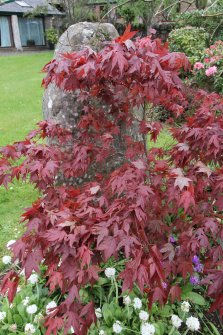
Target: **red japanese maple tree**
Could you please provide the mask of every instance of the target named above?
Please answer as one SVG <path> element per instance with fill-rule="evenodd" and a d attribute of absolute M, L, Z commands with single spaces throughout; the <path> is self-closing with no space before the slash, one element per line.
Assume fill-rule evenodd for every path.
<path fill-rule="evenodd" d="M 97 281 L 101 262 L 105 262 L 112 256 L 116 258 L 122 253 L 128 261 L 120 276 L 123 280 L 123 291 L 132 288 L 135 282 L 142 291 L 148 292 L 150 304 L 156 301 L 164 304 L 170 296 L 173 302 L 181 293 L 176 280 L 178 275 L 186 279 L 193 271 L 192 256 L 199 253 L 204 265 L 203 282 L 209 286 L 208 295 L 215 299 L 212 309 L 218 308 L 223 316 L 223 251 L 222 247 L 223 233 L 222 217 L 223 203 L 223 97 L 201 91 L 189 103 L 193 108 L 193 112 L 180 127 L 173 127 L 171 131 L 176 143 L 171 149 L 147 149 L 145 143 L 139 143 L 129 134 L 124 136 L 125 154 L 124 163 L 110 173 L 95 173 L 94 177 L 80 186 L 62 185 L 57 182 L 57 175 L 63 175 L 66 179 L 84 176 L 94 163 L 103 166 L 114 151 L 114 139 L 120 131 L 120 124 L 131 125 L 134 120 L 133 108 L 145 108 L 146 104 L 161 104 L 178 116 L 188 107 L 187 99 L 178 75 L 181 69 L 187 70 L 189 64 L 184 54 L 168 52 L 168 46 L 148 37 L 131 41 L 132 34 L 128 28 L 124 35 L 106 45 L 103 50 L 97 53 L 90 49 L 63 55 L 60 61 L 53 60 L 44 67 L 43 71 L 47 73 L 43 83 L 46 88 L 51 82 L 66 91 L 79 91 L 78 99 L 84 105 L 73 146 L 66 149 L 66 144 L 72 142 L 72 134 L 59 125 L 44 121 L 40 122 L 38 130 L 31 132 L 24 141 L 1 148 L 0 173 L 0 184 L 6 186 L 15 178 L 24 180 L 28 178 L 43 194 L 23 215 L 23 221 L 28 222 L 26 231 L 13 247 L 15 259 L 19 259 L 27 277 L 34 271 L 39 271 L 39 264 L 43 261 L 47 266 L 48 285 L 51 292 L 60 289 L 65 298 L 46 322 L 47 335 L 65 327 L 65 334 L 72 325 L 78 335 L 84 335 L 95 318 L 94 301 L 83 307 L 79 295 L 79 289 L 89 283 Z M 13 300 L 18 283 L 18 274 L 11 270 L 4 278 L 1 289 L 3 294 L 8 293 L 9 301 Z M 141 133 L 150 135 L 150 140 L 155 142 L 162 128 L 160 122 L 148 122 L 144 117 L 140 122 L 139 128 Z M 44 144 L 39 139 L 47 137 L 53 140 L 50 145 Z M 169 238 L 173 233 L 177 238 L 176 243 L 169 242 Z"/>

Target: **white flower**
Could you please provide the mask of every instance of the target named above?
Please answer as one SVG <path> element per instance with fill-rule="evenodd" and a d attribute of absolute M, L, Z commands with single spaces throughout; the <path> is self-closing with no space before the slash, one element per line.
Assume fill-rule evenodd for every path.
<path fill-rule="evenodd" d="M 11 326 L 10 324 L 9 330 L 12 332 L 16 332 L 17 328 L 17 325 L 16 324 L 12 324 Z"/>
<path fill-rule="evenodd" d="M 127 305 L 131 304 L 131 300 L 130 296 L 124 296 L 123 298 L 123 302 L 126 306 Z"/>
<path fill-rule="evenodd" d="M 194 331 L 198 331 L 200 327 L 200 323 L 198 319 L 196 317 L 192 317 L 192 316 L 188 318 L 187 317 L 186 324 L 189 330 Z"/>
<path fill-rule="evenodd" d="M 36 329 L 33 324 L 29 323 L 28 322 L 25 326 L 25 334 L 30 335 L 34 333 L 35 333 Z"/>
<path fill-rule="evenodd" d="M 172 315 L 171 319 L 172 323 L 173 326 L 178 329 L 181 325 L 182 324 L 182 320 L 176 315 Z"/>
<path fill-rule="evenodd" d="M 13 244 L 17 241 L 15 240 L 11 240 L 7 242 L 9 243 L 6 244 L 7 249 L 9 250 L 12 248 L 10 248 L 12 244 Z"/>
<path fill-rule="evenodd" d="M 27 306 L 29 302 L 30 297 L 29 299 L 29 297 L 25 297 L 24 301 L 23 299 L 22 302 L 23 306 Z"/>
<path fill-rule="evenodd" d="M 34 317 L 34 323 L 38 323 L 44 318 L 43 314 L 40 313 L 38 314 Z"/>
<path fill-rule="evenodd" d="M 105 270 L 105 274 L 107 278 L 114 278 L 116 271 L 116 269 L 114 268 L 106 268 Z"/>
<path fill-rule="evenodd" d="M 187 301 L 183 301 L 181 304 L 181 310 L 184 312 L 189 312 L 190 306 L 189 302 Z"/>
<path fill-rule="evenodd" d="M 151 324 L 147 323 L 143 323 L 141 326 L 141 335 L 151 335 L 155 334 L 155 327 Z"/>
<path fill-rule="evenodd" d="M 100 330 L 99 333 L 99 335 L 105 335 L 105 331 L 104 330 Z"/>
<path fill-rule="evenodd" d="M 38 307 L 34 304 L 29 306 L 26 308 L 27 313 L 30 314 L 35 314 L 36 313 L 38 308 L 36 308 Z"/>
<path fill-rule="evenodd" d="M 95 308 L 95 313 L 97 318 L 101 318 L 102 317 L 102 313 L 101 308 L 97 308 L 96 310 Z"/>
<path fill-rule="evenodd" d="M 6 317 L 6 312 L 0 312 L 0 322 L 4 320 Z"/>
<path fill-rule="evenodd" d="M 146 321 L 148 320 L 149 316 L 149 314 L 145 311 L 140 311 L 139 316 L 140 320 L 145 322 Z"/>
<path fill-rule="evenodd" d="M 19 285 L 17 288 L 17 291 L 15 292 L 19 293 L 21 291 L 21 287 Z"/>
<path fill-rule="evenodd" d="M 69 333 L 73 334 L 74 332 L 75 331 L 73 326 L 72 325 L 69 331 Z"/>
<path fill-rule="evenodd" d="M 31 275 L 28 279 L 28 282 L 32 284 L 34 284 L 38 282 L 38 275 L 36 273 L 34 273 L 32 274 Z"/>
<path fill-rule="evenodd" d="M 136 297 L 136 298 L 133 299 L 133 307 L 136 309 L 141 309 L 142 305 L 142 303 L 140 299 Z"/>
<path fill-rule="evenodd" d="M 56 302 L 54 301 L 52 301 L 48 303 L 46 307 L 46 313 L 47 315 L 51 314 L 54 310 L 50 310 L 56 308 L 57 306 Z"/>
<path fill-rule="evenodd" d="M 113 332 L 117 334 L 120 334 L 121 333 L 123 328 L 122 327 L 120 321 L 117 320 L 113 325 Z"/>
<path fill-rule="evenodd" d="M 8 255 L 4 256 L 3 255 L 2 261 L 5 265 L 6 263 L 6 265 L 11 263 L 12 259 L 12 257 Z"/>
<path fill-rule="evenodd" d="M 14 306 L 14 305 L 12 302 L 9 306 L 11 310 Z"/>

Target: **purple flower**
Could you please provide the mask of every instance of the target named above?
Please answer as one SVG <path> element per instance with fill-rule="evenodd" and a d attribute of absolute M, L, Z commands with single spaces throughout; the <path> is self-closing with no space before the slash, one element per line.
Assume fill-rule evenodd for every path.
<path fill-rule="evenodd" d="M 171 243 L 175 243 L 176 241 L 175 237 L 172 235 L 169 237 L 169 242 Z"/>
<path fill-rule="evenodd" d="M 192 262 L 196 265 L 200 263 L 199 257 L 196 255 L 194 255 L 192 259 Z"/>
<path fill-rule="evenodd" d="M 166 282 L 162 282 L 162 287 L 165 289 L 167 289 L 167 285 L 168 286 Z"/>
<path fill-rule="evenodd" d="M 193 285 L 198 285 L 200 282 L 199 277 L 198 277 L 194 275 L 190 277 L 190 283 Z"/>
<path fill-rule="evenodd" d="M 202 273 L 203 271 L 204 266 L 200 263 L 198 263 L 198 265 L 197 263 L 195 267 L 194 265 L 194 270 L 199 273 Z"/>

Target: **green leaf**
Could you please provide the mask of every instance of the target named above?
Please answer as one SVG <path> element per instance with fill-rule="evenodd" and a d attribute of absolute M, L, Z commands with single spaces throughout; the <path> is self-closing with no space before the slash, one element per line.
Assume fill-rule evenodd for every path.
<path fill-rule="evenodd" d="M 102 311 L 103 317 L 107 325 L 110 326 L 112 325 L 113 315 L 112 308 L 111 310 L 111 305 L 110 305 L 106 303 L 105 303 L 102 308 Z"/>
<path fill-rule="evenodd" d="M 182 295 L 183 300 L 184 299 L 188 299 L 190 300 L 195 304 L 202 306 L 206 305 L 206 302 L 204 298 L 199 294 L 195 292 L 187 292 L 187 293 Z"/>
<path fill-rule="evenodd" d="M 20 305 L 17 305 L 17 310 L 21 317 L 24 318 L 25 318 L 26 314 L 25 313 L 24 306 L 22 304 L 18 304 Z"/>
<path fill-rule="evenodd" d="M 14 323 L 16 323 L 18 325 L 22 325 L 23 324 L 23 320 L 21 316 L 18 314 L 14 314 L 13 317 Z"/>
<path fill-rule="evenodd" d="M 183 295 L 189 293 L 187 292 L 191 292 L 193 290 L 193 286 L 189 283 L 188 284 L 182 287 L 181 290 L 182 288 L 182 293 Z"/>
<path fill-rule="evenodd" d="M 12 314 L 10 309 L 8 309 L 7 314 L 7 319 L 9 324 L 12 324 L 13 322 Z"/>
<path fill-rule="evenodd" d="M 123 310 L 118 306 L 116 306 L 114 314 L 115 319 L 120 320 L 120 322 L 123 318 Z"/>
<path fill-rule="evenodd" d="M 165 326 L 163 322 L 158 322 L 153 324 L 156 330 L 156 335 L 163 335 L 165 331 Z"/>
<path fill-rule="evenodd" d="M 209 322 L 210 327 L 211 326 L 213 333 L 210 335 L 220 335 L 220 334 L 215 325 L 211 322 Z"/>
<path fill-rule="evenodd" d="M 108 279 L 106 278 L 101 278 L 103 277 L 99 278 L 99 280 L 98 280 L 96 285 L 94 286 L 103 286 L 103 285 L 108 283 Z"/>
<path fill-rule="evenodd" d="M 161 309 L 160 314 L 162 317 L 167 317 L 171 316 L 172 312 L 172 310 L 170 306 L 166 305 L 165 304 L 164 308 Z"/>

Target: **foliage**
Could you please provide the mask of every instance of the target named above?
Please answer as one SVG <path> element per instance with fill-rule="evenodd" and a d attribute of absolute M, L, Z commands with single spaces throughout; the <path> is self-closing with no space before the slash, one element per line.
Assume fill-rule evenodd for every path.
<path fill-rule="evenodd" d="M 149 37 L 129 41 L 135 35 L 128 27 L 124 35 L 109 43 L 98 53 L 88 49 L 65 55 L 59 61 L 53 60 L 43 68 L 47 74 L 42 84 L 46 87 L 51 83 L 67 91 L 79 91 L 78 99 L 83 105 L 83 112 L 80 117 L 74 143 L 71 147 L 72 134 L 58 125 L 43 121 L 39 124 L 39 128 L 28 135 L 25 140 L 1 149 L 0 183 L 6 187 L 15 178 L 24 180 L 28 178 L 43 195 L 22 215 L 27 227 L 25 234 L 12 247 L 15 259 L 19 259 L 27 279 L 34 271 L 38 272 L 41 261 L 47 268 L 48 285 L 51 295 L 60 291 L 64 299 L 45 322 L 46 334 L 56 333 L 64 327 L 64 334 L 73 326 L 77 335 L 85 334 L 96 319 L 94 308 L 95 301 L 91 300 L 87 305 L 82 302 L 80 292 L 87 284 L 94 285 L 99 278 L 101 270 L 100 266 L 112 257 L 125 260 L 125 265 L 118 277 L 122 282 L 122 292 L 131 291 L 137 284 L 142 294 L 147 293 L 150 308 L 157 302 L 164 305 L 170 298 L 173 302 L 180 297 L 182 291 L 179 285 L 179 278 L 186 280 L 196 275 L 197 282 L 207 285 L 207 295 L 214 300 L 210 310 L 218 309 L 223 316 L 223 299 L 222 288 L 223 276 L 222 261 L 223 257 L 222 242 L 223 234 L 222 215 L 223 203 L 222 199 L 223 183 L 222 159 L 223 155 L 223 109 L 222 98 L 215 94 L 199 92 L 188 102 L 178 75 L 182 68 L 186 71 L 189 65 L 185 55 L 178 53 L 169 53 L 167 45 Z M 113 157 L 115 150 L 113 144 L 120 134 L 120 129 L 137 121 L 131 111 L 138 106 L 145 107 L 147 103 L 161 104 L 178 116 L 189 106 L 195 111 L 180 128 L 172 126 L 171 132 L 176 143 L 170 150 L 152 149 L 147 152 L 144 143 L 138 142 L 130 134 L 122 137 L 125 150 L 125 162 L 112 172 L 102 173 L 108 157 Z M 13 300 L 19 281 L 18 273 L 12 270 L 4 278 L 1 288 L 2 295 L 7 293 L 10 304 Z M 93 180 L 82 185 L 62 185 L 57 182 L 57 175 L 63 175 L 66 179 L 84 177 L 95 163 L 98 167 Z M 150 135 L 150 140 L 155 141 L 162 128 L 162 124 L 158 122 L 147 122 L 144 118 L 139 124 L 140 133 Z M 196 270 L 192 259 L 196 253 L 202 265 L 202 270 Z M 42 143 L 42 138 L 50 138 L 51 145 Z"/>
<path fill-rule="evenodd" d="M 208 39 L 209 35 L 207 34 L 203 28 L 178 28 L 180 29 L 175 29 L 170 32 L 169 37 L 169 43 L 170 49 L 171 51 L 184 52 L 189 58 L 192 63 L 194 63 L 199 60 L 204 50 L 207 46 Z"/>
<path fill-rule="evenodd" d="M 139 19 L 140 17 L 143 22 L 143 23 L 146 27 L 150 25 L 154 12 L 159 2 L 160 1 L 156 1 L 146 2 L 142 0 L 135 0 L 137 1 L 132 1 L 118 8 L 118 14 L 125 19 L 125 22 L 128 23 L 134 24 L 135 27 L 136 25 L 140 23 Z M 124 1 L 120 0 L 117 2 L 119 5 L 123 3 L 123 2 Z"/>
<path fill-rule="evenodd" d="M 162 0 L 164 1 L 156 0 L 152 1 L 148 0 L 149 1 L 139 0 L 134 0 L 127 2 L 122 0 L 118 0 L 117 3 L 120 7 L 118 7 L 117 12 L 120 16 L 124 18 L 126 23 L 130 23 L 134 25 L 134 27 L 140 26 L 140 23 L 143 23 L 144 28 L 150 28 L 156 20 L 158 12 L 160 11 L 164 14 L 168 14 L 162 8 L 169 8 L 172 14 L 176 12 L 178 7 L 179 3 L 168 0 Z"/>
<path fill-rule="evenodd" d="M 148 298 L 146 292 L 142 293 L 135 284 L 131 292 L 121 292 L 123 281 L 119 277 L 119 273 L 124 270 L 125 260 L 117 261 L 113 259 L 109 259 L 107 263 L 101 265 L 99 278 L 93 285 L 87 284 L 80 291 L 80 298 L 83 304 L 87 305 L 93 298 L 95 302 L 94 310 L 97 318 L 88 331 L 88 335 L 94 335 L 103 334 L 110 335 L 114 334 L 113 326 L 119 321 L 122 329 L 121 333 L 126 335 L 139 334 L 149 334 L 142 329 L 150 326 L 151 334 L 155 333 L 160 335 L 179 334 L 187 330 L 186 322 L 191 315 L 197 319 L 199 323 L 199 327 L 203 335 L 213 335 L 211 330 L 214 324 L 208 322 L 204 316 L 204 312 L 207 311 L 209 305 L 198 291 L 203 291 L 201 286 L 193 287 L 190 283 L 184 284 L 182 279 L 182 289 L 184 301 L 168 301 L 164 308 L 154 303 L 151 310 L 148 310 Z M 46 268 L 40 265 L 40 274 L 34 273 L 25 282 L 24 274 L 17 265 L 15 269 L 19 276 L 19 285 L 13 302 L 11 305 L 6 297 L 0 297 L 0 335 L 16 334 L 23 335 L 44 335 L 46 331 L 44 324 L 45 318 L 53 312 L 49 306 L 56 308 L 64 300 L 63 296 L 59 294 L 59 290 L 55 295 L 50 295 L 49 291 L 46 287 L 47 280 L 46 275 Z M 68 334 L 73 334 L 75 331 L 73 326 L 68 330 Z M 176 316 L 181 319 L 179 324 L 173 320 Z M 26 331 L 27 324 L 31 326 L 32 332 Z M 217 329 L 215 335 L 220 335 Z M 63 335 L 63 328 L 59 334 Z"/>
<path fill-rule="evenodd" d="M 223 41 L 218 41 L 213 45 L 212 45 L 207 49 L 203 52 L 203 55 L 199 62 L 196 63 L 194 67 L 194 73 L 195 77 L 194 78 L 196 82 L 199 86 L 207 88 L 212 91 L 215 91 L 222 94 L 223 92 L 223 75 L 222 77 L 223 71 Z"/>
<path fill-rule="evenodd" d="M 48 42 L 54 45 L 58 42 L 59 37 L 57 31 L 53 28 L 49 28 L 51 29 L 47 29 L 46 32 L 46 38 Z"/>
<path fill-rule="evenodd" d="M 45 330 L 43 325 L 44 317 L 46 313 L 46 306 L 51 300 L 48 295 L 48 290 L 45 286 L 46 280 L 38 276 L 36 283 L 32 283 L 28 280 L 26 283 L 23 275 L 20 270 L 20 281 L 15 298 L 12 304 L 10 304 L 7 298 L 1 297 L 0 301 L 0 322 L 1 328 L 0 333 L 1 335 L 18 334 L 33 334 L 37 335 L 44 334 Z M 31 324 L 34 326 L 35 332 L 31 332 L 25 331 L 26 324 Z M 32 274 L 32 276 L 37 276 L 36 274 Z M 1 317 L 2 315 L 6 317 Z"/>
<path fill-rule="evenodd" d="M 88 6 L 88 1 L 86 0 L 77 0 L 79 1 L 73 0 L 67 1 L 65 0 L 61 0 L 61 5 L 66 15 L 64 19 L 64 24 L 66 28 L 73 24 L 78 22 L 89 21 L 93 21 L 97 20 L 91 7 L 92 6 Z"/>
<path fill-rule="evenodd" d="M 203 28 L 209 35 L 209 46 L 211 42 L 216 40 L 220 38 L 222 29 L 223 19 L 222 17 L 223 13 L 223 5 L 222 1 L 214 1 L 208 5 L 210 6 L 204 10 L 200 10 L 198 9 L 190 11 L 185 11 L 184 13 L 178 14 L 177 13 L 172 16 L 176 23 L 176 26 L 179 27 L 192 26 L 196 28 Z M 216 4 L 213 7 L 212 4 Z M 222 11 L 222 16 L 221 14 Z"/>
<path fill-rule="evenodd" d="M 39 5 L 37 6 L 31 10 L 28 11 L 23 15 L 30 18 L 34 18 L 40 16 L 44 16 L 48 15 L 48 6 L 46 5 Z"/>

